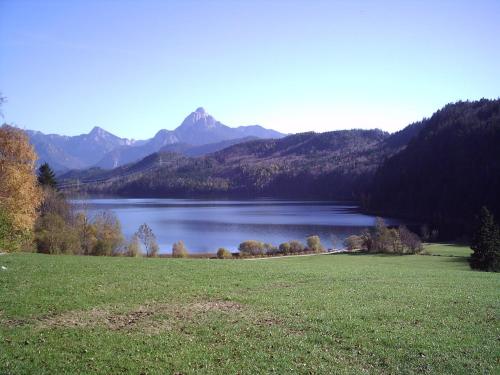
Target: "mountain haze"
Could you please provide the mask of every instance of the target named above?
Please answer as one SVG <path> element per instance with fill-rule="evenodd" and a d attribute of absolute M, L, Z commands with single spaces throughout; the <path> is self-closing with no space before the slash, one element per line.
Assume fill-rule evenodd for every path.
<path fill-rule="evenodd" d="M 98 167 L 108 169 L 136 161 L 154 152 L 160 151 L 164 147 L 171 145 L 183 144 L 193 146 L 209 145 L 210 144 L 214 145 L 221 142 L 235 140 L 248 137 L 265 138 L 279 138 L 285 135 L 273 130 L 266 129 L 258 125 L 246 126 L 242 126 L 234 128 L 225 125 L 216 120 L 201 107 L 199 107 L 185 118 L 181 124 L 174 130 L 169 130 L 163 129 L 157 132 L 155 136 L 139 147 L 133 146 L 128 146 L 117 148 L 106 155 L 95 165 Z M 221 149 L 216 146 L 208 149 L 211 150 Z"/>
<path fill-rule="evenodd" d="M 95 166 L 100 168 L 109 169 L 139 160 L 150 154 L 170 145 L 183 144 L 182 148 L 189 148 L 192 155 L 202 155 L 204 149 L 208 152 L 212 152 L 234 143 L 254 138 L 279 138 L 285 136 L 280 133 L 257 125 L 230 127 L 222 124 L 200 107 L 186 117 L 180 125 L 174 130 L 161 129 L 152 138 L 140 141 L 131 140 L 118 137 L 99 127 L 94 127 L 90 133 L 76 136 L 66 136 L 51 134 L 46 134 L 36 131 L 26 131 L 39 156 L 39 164 L 47 162 L 57 171 L 61 172 L 71 169 L 83 169 Z"/>
<path fill-rule="evenodd" d="M 76 136 L 68 136 L 53 134 L 47 134 L 37 131 L 27 130 L 27 133 L 39 157 L 39 163 L 48 162 L 55 170 L 76 169 L 88 168 L 101 160 L 103 156 L 115 148 L 132 145 L 136 142 L 135 141 L 118 137 L 99 127 L 94 127 L 89 133 Z"/>

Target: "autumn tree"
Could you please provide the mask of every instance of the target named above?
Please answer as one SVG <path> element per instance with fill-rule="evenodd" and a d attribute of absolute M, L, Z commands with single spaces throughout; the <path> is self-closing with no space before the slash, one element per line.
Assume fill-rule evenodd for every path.
<path fill-rule="evenodd" d="M 230 251 L 224 248 L 219 248 L 217 252 L 217 258 L 222 259 L 228 259 L 232 258 L 232 255 Z"/>
<path fill-rule="evenodd" d="M 29 142 L 27 135 L 21 130 L 11 126 L 3 125 L 0 129 L 0 209 L 4 214 L 6 219 L 10 224 L 12 233 L 9 235 L 16 238 L 6 250 L 12 251 L 17 250 L 21 247 L 23 241 L 30 237 L 32 232 L 37 215 L 37 210 L 41 200 L 41 194 L 34 171 L 35 164 L 37 156 L 33 148 Z"/>
<path fill-rule="evenodd" d="M 391 247 L 392 249 L 393 240 L 392 236 L 393 232 L 386 226 L 385 221 L 381 218 L 377 216 L 374 229 L 372 236 L 371 248 L 370 246 L 369 250 L 373 252 L 390 252 Z"/>
<path fill-rule="evenodd" d="M 125 255 L 131 257 L 137 257 L 141 255 L 141 249 L 139 239 L 137 235 L 138 234 L 134 234 L 130 240 L 126 247 Z"/>
<path fill-rule="evenodd" d="M 308 249 L 317 253 L 320 253 L 325 251 L 325 250 L 322 244 L 321 245 L 320 237 L 316 235 L 311 236 L 307 237 L 307 245 Z"/>
<path fill-rule="evenodd" d="M 289 242 L 285 242 L 279 245 L 279 252 L 282 254 L 287 255 L 291 253 L 291 247 Z"/>
<path fill-rule="evenodd" d="M 293 240 L 289 242 L 290 248 L 290 252 L 293 253 L 302 253 L 305 249 L 304 245 L 299 241 L 297 240 Z"/>
<path fill-rule="evenodd" d="M 188 256 L 188 252 L 186 247 L 183 241 L 181 240 L 173 244 L 172 251 L 172 257 L 177 258 L 185 258 Z"/>
<path fill-rule="evenodd" d="M 50 254 L 80 254 L 82 250 L 78 235 L 78 232 L 76 228 L 62 216 L 54 212 L 49 212 L 39 218 L 36 223 L 35 230 L 35 238 L 38 252 Z"/>
<path fill-rule="evenodd" d="M 356 250 L 363 249 L 364 247 L 364 241 L 362 237 L 357 235 L 351 235 L 344 240 L 344 245 L 347 250 Z"/>
<path fill-rule="evenodd" d="M 263 242 L 254 240 L 248 240 L 243 242 L 239 245 L 238 249 L 240 253 L 241 254 L 245 256 L 251 256 L 260 255 L 264 254 L 265 250 L 265 245 Z"/>
<path fill-rule="evenodd" d="M 95 232 L 96 242 L 93 251 L 93 255 L 115 255 L 120 252 L 123 241 L 123 235 L 121 229 L 121 225 L 116 215 L 108 211 L 102 211 L 97 214 L 93 220 L 93 224 Z"/>

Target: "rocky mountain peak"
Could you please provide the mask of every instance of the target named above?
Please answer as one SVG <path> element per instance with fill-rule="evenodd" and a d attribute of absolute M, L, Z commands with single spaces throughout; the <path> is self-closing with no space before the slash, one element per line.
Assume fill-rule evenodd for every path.
<path fill-rule="evenodd" d="M 102 128 L 98 126 L 96 126 L 90 131 L 89 135 L 103 135 L 109 133 L 106 131 Z"/>
<path fill-rule="evenodd" d="M 217 121 L 213 117 L 207 113 L 203 107 L 196 108 L 196 110 L 186 117 L 182 123 L 176 130 L 180 130 L 180 131 L 194 128 L 199 129 L 203 129 L 212 128 L 216 125 Z"/>

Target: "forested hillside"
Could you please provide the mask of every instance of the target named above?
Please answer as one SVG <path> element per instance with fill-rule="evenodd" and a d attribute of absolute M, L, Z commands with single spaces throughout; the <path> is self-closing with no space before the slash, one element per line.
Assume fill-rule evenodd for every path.
<path fill-rule="evenodd" d="M 411 140 L 406 148 L 383 163 L 377 172 L 370 190 L 370 198 L 366 203 L 370 210 L 392 215 L 405 216 L 424 220 L 451 234 L 467 230 L 475 215 L 484 204 L 500 218 L 500 100 L 491 101 L 485 99 L 475 102 L 462 102 L 448 105 L 423 122 L 423 127 L 420 133 Z"/>
<path fill-rule="evenodd" d="M 384 142 L 390 138 L 389 134 L 378 130 L 347 130 L 324 133 L 305 133 L 293 135 L 280 139 L 251 141 L 238 144 L 204 157 L 190 158 L 172 153 L 157 153 L 137 163 L 110 171 L 98 171 L 74 172 L 63 176 L 66 180 L 79 178 L 84 181 L 100 180 L 83 186 L 89 193 L 105 193 L 141 196 L 196 196 L 209 195 L 224 196 L 228 195 L 290 197 L 333 199 L 357 199 L 359 195 L 367 186 L 380 162 L 401 147 L 390 147 Z"/>

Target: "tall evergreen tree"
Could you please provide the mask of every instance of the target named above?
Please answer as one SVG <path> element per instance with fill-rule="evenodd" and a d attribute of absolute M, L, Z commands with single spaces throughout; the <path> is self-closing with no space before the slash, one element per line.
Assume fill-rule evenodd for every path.
<path fill-rule="evenodd" d="M 40 185 L 46 187 L 44 186 L 50 187 L 55 189 L 57 187 L 57 183 L 56 179 L 55 174 L 51 168 L 48 163 L 44 163 L 39 167 L 38 172 L 38 181 Z"/>
<path fill-rule="evenodd" d="M 473 252 L 469 260 L 471 268 L 496 272 L 500 271 L 500 230 L 496 224 L 493 216 L 486 207 L 482 207 L 481 211 L 476 224 L 476 228 L 473 235 L 471 247 Z"/>

